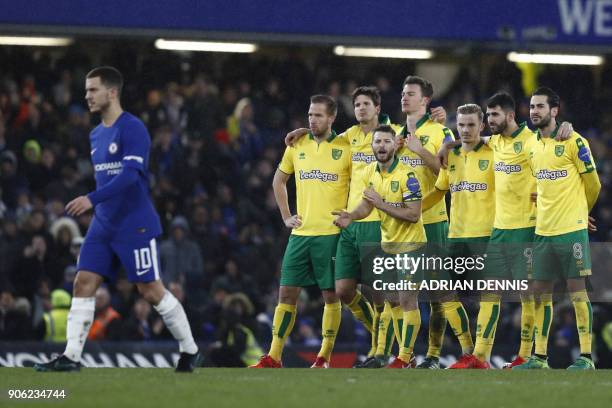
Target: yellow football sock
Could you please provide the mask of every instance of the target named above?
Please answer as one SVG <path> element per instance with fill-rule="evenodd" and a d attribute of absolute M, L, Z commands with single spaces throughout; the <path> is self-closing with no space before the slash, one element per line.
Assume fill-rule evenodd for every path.
<path fill-rule="evenodd" d="M 542 355 L 547 355 L 548 337 L 553 316 L 553 303 L 551 294 L 542 294 L 535 303 L 535 354 Z"/>
<path fill-rule="evenodd" d="M 592 307 L 587 293 L 584 289 L 583 291 L 575 292 L 570 293 L 570 298 L 574 306 L 580 345 L 580 350 L 581 354 L 590 354 L 592 345 L 592 323 L 593 319 L 592 312 Z"/>
<path fill-rule="evenodd" d="M 521 358 L 526 359 L 531 356 L 533 348 L 534 332 L 535 310 L 535 301 L 533 295 L 521 296 L 521 333 L 520 348 L 518 354 Z"/>
<path fill-rule="evenodd" d="M 441 303 L 443 307 L 445 316 L 455 335 L 457 337 L 462 349 L 462 354 L 470 354 L 473 352 L 474 346 L 469 327 L 469 321 L 465 310 L 461 302 L 457 301 L 449 301 Z"/>
<path fill-rule="evenodd" d="M 365 326 L 367 330 L 371 333 L 373 332 L 373 318 L 374 312 L 370 304 L 365 297 L 363 297 L 361 293 L 358 289 L 352 301 L 347 305 L 348 307 L 355 317 L 358 320 Z"/>
<path fill-rule="evenodd" d="M 321 348 L 318 354 L 318 357 L 324 357 L 329 363 L 340 324 L 341 318 L 341 303 L 339 301 L 335 303 L 325 304 L 324 308 L 322 326 L 322 341 Z"/>
<path fill-rule="evenodd" d="M 379 328 L 377 338 L 377 347 L 375 355 L 380 356 L 389 356 L 393 342 L 394 336 L 394 328 L 392 315 L 391 306 L 388 302 L 385 302 L 384 307 L 379 319 Z"/>
<path fill-rule="evenodd" d="M 403 311 L 400 305 L 391 308 L 391 312 L 392 312 L 394 332 L 395 332 L 395 338 L 400 348 L 403 343 L 402 341 L 403 323 Z"/>
<path fill-rule="evenodd" d="M 270 357 L 277 361 L 281 361 L 282 353 L 286 338 L 288 337 L 292 330 L 296 319 L 296 305 L 294 305 L 279 303 L 275 309 L 272 328 L 272 340 L 269 353 Z"/>
<path fill-rule="evenodd" d="M 476 342 L 474 350 L 474 354 L 479 360 L 484 362 L 490 359 L 495 337 L 495 333 L 500 311 L 500 295 L 486 294 L 482 296 L 480 304 L 480 309 L 478 314 L 476 332 Z"/>
<path fill-rule="evenodd" d="M 440 357 L 447 321 L 444 315 L 444 311 L 441 303 L 437 302 L 430 302 L 430 314 L 428 332 L 428 344 L 427 357 L 433 357 L 438 358 Z"/>
<path fill-rule="evenodd" d="M 384 308 L 384 304 L 379 305 L 374 305 L 373 310 L 374 311 L 372 327 L 371 336 L 371 347 L 368 353 L 367 357 L 371 357 L 375 356 L 378 348 L 378 338 L 380 322 L 381 313 L 383 312 Z"/>
<path fill-rule="evenodd" d="M 418 309 L 403 312 L 403 321 L 402 336 L 403 342 L 400 346 L 398 358 L 405 362 L 409 362 L 413 353 L 415 343 L 421 324 L 421 318 L 419 309 Z"/>

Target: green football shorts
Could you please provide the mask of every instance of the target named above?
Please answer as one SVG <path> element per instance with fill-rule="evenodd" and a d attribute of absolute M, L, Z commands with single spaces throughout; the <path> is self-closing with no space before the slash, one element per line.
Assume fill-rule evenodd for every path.
<path fill-rule="evenodd" d="M 353 222 L 346 228 L 341 231 L 337 246 L 335 268 L 335 279 L 354 279 L 358 282 L 365 282 L 369 279 L 363 279 L 362 272 L 362 265 L 364 268 L 363 274 L 372 274 L 365 267 L 371 263 L 366 261 L 379 251 L 381 239 L 381 229 L 379 221 L 371 221 L 369 222 Z"/>
<path fill-rule="evenodd" d="M 591 275 L 591 260 L 588 233 L 586 229 L 555 236 L 547 236 L 535 235 L 533 251 L 533 280 L 555 280 L 559 278 L 567 279 L 585 277 Z"/>
<path fill-rule="evenodd" d="M 532 279 L 533 253 L 533 243 L 535 235 L 535 227 L 527 227 L 529 228 L 511 229 L 498 229 L 494 228 L 491 237 L 487 250 L 486 268 L 483 272 L 483 276 L 487 278 L 520 279 Z"/>
<path fill-rule="evenodd" d="M 334 283 L 334 262 L 339 234 L 319 236 L 310 236 L 290 235 L 288 242 L 282 261 L 280 285 L 284 286 L 305 287 L 317 285 L 321 290 L 333 290 L 335 286 Z"/>

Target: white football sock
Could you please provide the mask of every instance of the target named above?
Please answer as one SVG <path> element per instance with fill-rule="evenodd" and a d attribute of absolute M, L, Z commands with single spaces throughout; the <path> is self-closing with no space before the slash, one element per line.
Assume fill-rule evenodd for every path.
<path fill-rule="evenodd" d="M 88 333 L 94 319 L 95 305 L 95 297 L 73 297 L 67 320 L 67 343 L 64 355 L 73 361 L 80 362 L 82 353 Z"/>
<path fill-rule="evenodd" d="M 188 320 L 184 310 L 182 306 L 173 294 L 166 290 L 165 294 L 159 304 L 154 307 L 161 316 L 166 326 L 173 336 L 179 343 L 179 348 L 180 352 L 185 352 L 190 354 L 194 354 L 199 350 L 193 338 Z"/>

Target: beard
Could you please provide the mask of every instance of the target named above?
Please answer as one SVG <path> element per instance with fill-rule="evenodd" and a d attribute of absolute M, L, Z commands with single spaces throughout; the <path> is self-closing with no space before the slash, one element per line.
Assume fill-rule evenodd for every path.
<path fill-rule="evenodd" d="M 491 129 L 495 134 L 503 134 L 506 130 L 508 126 L 507 120 L 504 120 L 503 122 L 496 126 L 494 127 L 496 128 L 495 130 Z"/>
<path fill-rule="evenodd" d="M 541 129 L 545 128 L 549 125 L 551 121 L 551 117 L 550 112 L 548 115 L 541 117 L 540 121 L 536 124 L 535 122 L 534 125 L 534 126 L 539 129 Z"/>
<path fill-rule="evenodd" d="M 317 138 L 319 138 L 319 139 L 324 137 L 327 136 L 326 131 L 326 129 L 321 129 L 319 128 L 313 129 L 312 128 L 310 129 L 313 135 Z"/>
<path fill-rule="evenodd" d="M 393 152 L 389 151 L 387 151 L 383 153 L 381 152 L 375 152 L 375 156 L 378 162 L 383 163 L 385 163 L 393 159 Z"/>

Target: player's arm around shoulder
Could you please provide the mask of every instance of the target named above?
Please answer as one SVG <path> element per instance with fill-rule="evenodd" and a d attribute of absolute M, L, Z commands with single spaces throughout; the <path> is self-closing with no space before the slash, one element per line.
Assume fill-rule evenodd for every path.
<path fill-rule="evenodd" d="M 441 168 L 439 173 L 434 187 L 423 199 L 421 208 L 423 212 L 428 210 L 439 202 L 444 199 L 446 193 L 449 189 L 449 171 L 453 168 L 454 164 L 454 158 L 451 157 L 447 168 Z"/>
<path fill-rule="evenodd" d="M 460 141 L 455 139 L 453 132 L 449 128 L 443 127 L 441 128 L 442 136 L 440 145 L 436 147 L 436 157 L 440 165 L 440 168 L 445 169 L 448 165 L 448 157 L 449 153 L 455 148 L 461 145 Z"/>
<path fill-rule="evenodd" d="M 308 134 L 309 130 L 309 128 L 299 128 L 287 133 L 287 134 L 284 140 L 285 143 L 287 147 L 291 147 L 295 145 L 301 138 Z"/>

